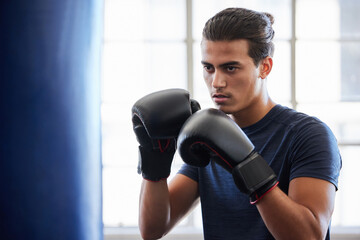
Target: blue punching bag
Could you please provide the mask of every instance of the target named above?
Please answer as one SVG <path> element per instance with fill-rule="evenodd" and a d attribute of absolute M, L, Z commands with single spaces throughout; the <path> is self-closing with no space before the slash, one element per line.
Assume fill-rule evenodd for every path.
<path fill-rule="evenodd" d="M 47 240 L 51 239 L 68 240 L 103 239 L 102 221 L 100 103 L 100 66 L 103 13 L 103 2 L 99 0 L 1 0 L 0 7 L 0 239 L 26 239 Z"/>

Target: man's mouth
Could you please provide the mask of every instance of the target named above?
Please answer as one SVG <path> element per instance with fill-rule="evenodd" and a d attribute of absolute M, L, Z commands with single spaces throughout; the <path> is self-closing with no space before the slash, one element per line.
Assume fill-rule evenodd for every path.
<path fill-rule="evenodd" d="M 212 94 L 212 98 L 215 103 L 220 104 L 225 103 L 227 100 L 228 102 L 229 96 L 222 94 L 214 93 L 216 94 Z"/>

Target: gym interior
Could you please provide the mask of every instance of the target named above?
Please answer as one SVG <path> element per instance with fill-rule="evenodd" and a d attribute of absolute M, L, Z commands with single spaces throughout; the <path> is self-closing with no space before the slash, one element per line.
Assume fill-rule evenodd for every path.
<path fill-rule="evenodd" d="M 317 117 L 328 124 L 337 139 L 342 158 L 342 166 L 331 224 L 331 239 L 360 239 L 360 198 L 358 170 L 360 166 L 360 1 L 354 0 L 231 0 L 227 1 L 208 0 L 33 0 L 0 1 L 0 187 L 0 239 L 59 239 L 90 240 L 141 239 L 138 225 L 139 199 L 142 177 L 137 173 L 138 161 L 138 143 L 131 123 L 131 106 L 142 96 L 159 90 L 175 88 L 185 89 L 205 108 L 214 107 L 203 80 L 200 44 L 205 21 L 217 12 L 228 7 L 240 7 L 269 12 L 274 15 L 275 43 L 274 67 L 268 78 L 268 88 L 273 100 L 280 104 Z M 203 239 L 201 206 L 199 205 L 174 228 L 164 239 Z M 184 162 L 176 152 L 169 179 L 173 178 Z"/>

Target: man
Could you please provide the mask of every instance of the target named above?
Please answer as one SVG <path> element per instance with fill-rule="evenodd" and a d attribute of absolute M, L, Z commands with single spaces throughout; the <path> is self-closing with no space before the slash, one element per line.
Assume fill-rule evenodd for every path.
<path fill-rule="evenodd" d="M 341 163 L 341 159 L 335 138 L 328 127 L 317 119 L 276 104 L 267 93 L 266 80 L 272 69 L 274 46 L 272 42 L 275 33 L 272 28 L 273 18 L 270 14 L 239 8 L 229 8 L 218 13 L 205 24 L 201 46 L 204 79 L 212 99 L 218 109 L 227 114 L 241 129 L 238 134 L 245 133 L 249 140 L 246 144 L 255 146 L 255 150 L 265 161 L 261 163 L 261 169 L 251 169 L 255 176 L 262 168 L 270 169 L 270 175 L 276 177 L 261 195 L 256 197 L 252 204 L 234 176 L 213 159 L 207 166 L 196 167 L 189 158 L 182 168 L 168 185 L 166 180 L 175 147 L 167 147 L 173 145 L 178 133 L 153 135 L 148 132 L 153 126 L 149 123 L 157 119 L 140 116 L 143 111 L 136 105 L 133 116 L 134 128 L 140 143 L 142 164 L 151 167 L 142 167 L 144 179 L 140 196 L 140 207 L 139 226 L 143 239 L 157 239 L 168 233 L 197 203 L 201 201 L 205 239 L 329 239 L 329 227 L 334 205 L 334 200 Z M 188 117 L 185 127 L 196 134 L 203 124 L 194 124 L 189 121 L 201 115 L 195 113 L 198 109 L 192 110 L 190 102 L 185 102 L 186 110 L 178 114 L 184 119 L 172 125 L 179 129 Z M 213 139 L 209 142 L 226 141 L 228 137 L 220 134 L 226 128 L 221 124 L 213 124 L 218 127 L 206 129 L 223 139 Z M 165 173 L 160 176 L 157 169 L 164 169 L 163 165 L 167 165 Z M 235 148 L 245 143 L 232 141 Z M 217 121 L 216 118 L 206 118 L 203 122 Z M 172 94 L 160 97 L 169 99 Z M 144 151 L 145 146 L 152 151 Z M 156 177 L 148 176 L 155 172 Z M 148 131 L 139 133 L 144 128 Z M 164 128 L 172 128 L 165 124 Z M 154 103 L 150 108 L 156 108 Z M 180 148 L 184 147 L 180 141 Z M 170 99 L 167 103 L 171 105 Z"/>

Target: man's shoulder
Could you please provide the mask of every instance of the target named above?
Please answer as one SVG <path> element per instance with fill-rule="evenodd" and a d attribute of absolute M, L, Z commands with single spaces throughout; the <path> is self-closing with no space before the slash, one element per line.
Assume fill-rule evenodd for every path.
<path fill-rule="evenodd" d="M 293 109 L 284 106 L 278 105 L 276 106 L 277 110 L 276 109 L 277 113 L 272 120 L 284 125 L 291 129 L 295 131 L 303 129 L 307 127 L 324 128 L 328 128 L 326 124 L 318 118 L 314 116 L 311 116 L 303 112 L 297 111 Z"/>

